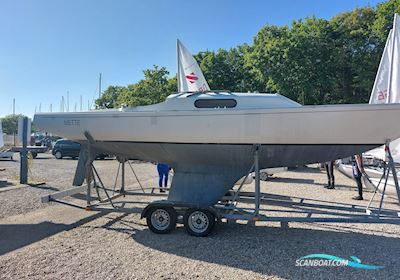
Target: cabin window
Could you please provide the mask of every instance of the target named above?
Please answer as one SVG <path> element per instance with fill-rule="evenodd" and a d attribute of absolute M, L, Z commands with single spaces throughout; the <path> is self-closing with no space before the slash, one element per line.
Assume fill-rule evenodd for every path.
<path fill-rule="evenodd" d="M 197 99 L 194 104 L 196 108 L 232 108 L 236 107 L 237 103 L 238 102 L 234 99 Z"/>

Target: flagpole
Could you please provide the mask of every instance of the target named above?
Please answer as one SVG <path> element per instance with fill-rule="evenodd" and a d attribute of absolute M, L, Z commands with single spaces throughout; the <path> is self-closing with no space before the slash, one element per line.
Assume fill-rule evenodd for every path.
<path fill-rule="evenodd" d="M 395 49 L 394 51 L 395 43 L 395 35 L 397 26 L 396 21 L 396 16 L 397 14 L 395 12 L 394 19 L 392 35 L 392 44 L 391 49 L 392 51 L 391 56 L 390 67 L 389 76 L 388 95 L 388 103 L 391 103 L 391 93 L 392 79 L 393 63 L 394 59 L 394 55 Z"/>

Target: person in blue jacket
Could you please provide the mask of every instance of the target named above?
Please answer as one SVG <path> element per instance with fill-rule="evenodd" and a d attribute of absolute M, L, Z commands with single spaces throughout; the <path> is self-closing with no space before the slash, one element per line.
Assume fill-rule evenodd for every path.
<path fill-rule="evenodd" d="M 163 188 L 162 183 L 164 179 L 164 188 L 167 188 L 168 178 L 168 176 L 170 168 L 168 165 L 160 163 L 157 163 L 157 169 L 159 176 L 159 184 L 160 192 L 166 192 L 161 188 Z"/>

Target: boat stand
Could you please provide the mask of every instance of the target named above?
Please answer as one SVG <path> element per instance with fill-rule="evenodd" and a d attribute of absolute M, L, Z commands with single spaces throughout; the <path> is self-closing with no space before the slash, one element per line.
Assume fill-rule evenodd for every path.
<path fill-rule="evenodd" d="M 85 166 L 85 179 L 86 183 L 85 185 L 58 192 L 48 195 L 42 197 L 41 200 L 43 203 L 50 202 L 56 202 L 87 210 L 104 210 L 98 207 L 107 203 L 114 209 L 122 209 L 114 204 L 114 200 L 119 197 L 129 194 L 138 194 L 138 190 L 141 194 L 145 194 L 145 190 L 131 164 L 127 158 L 121 157 L 116 157 L 119 163 L 115 179 L 113 188 L 107 188 L 93 163 L 97 155 L 92 146 L 96 142 L 88 132 L 85 132 L 85 137 L 87 138 L 88 142 L 86 149 L 87 160 Z M 126 164 L 129 166 L 131 171 L 140 187 L 141 188 L 131 191 L 126 191 Z M 86 206 L 82 206 L 62 200 L 63 198 L 83 192 L 86 191 Z M 94 189 L 96 197 L 92 197 L 92 190 Z M 105 197 L 100 195 L 101 190 L 104 193 Z M 154 189 L 153 187 L 151 191 L 153 193 Z"/>
<path fill-rule="evenodd" d="M 237 190 L 230 196 L 226 196 L 215 206 L 220 213 L 220 218 L 225 219 L 228 221 L 246 220 L 253 223 L 257 221 L 289 223 L 287 222 L 305 222 L 309 223 L 316 222 L 328 223 L 332 222 L 337 223 L 389 223 L 400 224 L 400 213 L 395 211 L 383 209 L 384 191 L 377 209 L 372 209 L 371 203 L 377 190 L 377 188 L 366 209 L 352 205 L 338 203 L 334 204 L 323 201 L 292 197 L 296 200 L 288 201 L 284 199 L 276 198 L 268 198 L 268 194 L 264 195 L 260 193 L 260 182 L 258 160 L 260 146 L 257 144 L 254 153 L 254 163 L 251 169 L 254 169 L 255 175 L 254 193 L 242 192 L 244 180 Z M 387 167 L 387 172 L 385 172 L 385 191 L 389 173 L 396 174 L 394 162 L 387 141 L 385 148 L 388 160 Z M 250 202 L 254 200 L 254 210 L 238 207 L 238 202 Z M 400 205 L 400 191 L 397 176 L 393 176 L 396 187 L 399 205 Z M 298 215 L 293 217 L 287 216 L 276 216 L 277 213 L 293 214 Z M 260 209 L 260 204 L 266 204 L 270 206 L 270 209 Z M 273 205 L 288 208 L 290 210 L 273 209 Z"/>
<path fill-rule="evenodd" d="M 398 181 L 397 173 L 395 168 L 395 164 L 390 151 L 389 141 L 387 141 L 384 147 L 386 156 L 384 163 L 383 173 L 378 183 L 375 187 L 374 193 L 370 199 L 368 204 L 366 208 L 366 213 L 369 215 L 373 215 L 379 217 L 381 216 L 382 208 L 384 200 L 388 182 L 391 173 L 392 174 L 397 196 L 397 201 L 400 206 L 400 189 Z M 378 192 L 380 186 L 383 181 L 383 191 L 382 191 L 378 209 L 376 210 L 372 210 L 371 207 L 372 202 L 375 196 Z M 367 174 L 364 173 L 365 178 L 373 185 L 374 185 Z M 400 217 L 400 212 L 397 212 L 398 217 Z"/>

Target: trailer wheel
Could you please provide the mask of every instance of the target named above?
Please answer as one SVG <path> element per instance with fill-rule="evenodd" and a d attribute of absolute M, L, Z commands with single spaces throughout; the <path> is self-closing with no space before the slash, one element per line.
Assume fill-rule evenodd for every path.
<path fill-rule="evenodd" d="M 155 233 L 160 234 L 166 234 L 171 232 L 176 226 L 177 215 L 175 210 L 171 207 L 165 207 L 161 206 L 159 207 L 154 207 L 149 210 L 146 217 L 147 224 L 150 230 Z"/>
<path fill-rule="evenodd" d="M 32 154 L 32 158 L 35 159 L 36 159 L 38 154 L 39 153 L 35 152 L 30 153 Z"/>
<path fill-rule="evenodd" d="M 191 208 L 186 211 L 184 217 L 184 224 L 185 228 L 189 234 L 195 236 L 200 237 L 204 237 L 208 235 L 212 230 L 215 224 L 215 217 L 213 213 L 205 209 Z"/>

